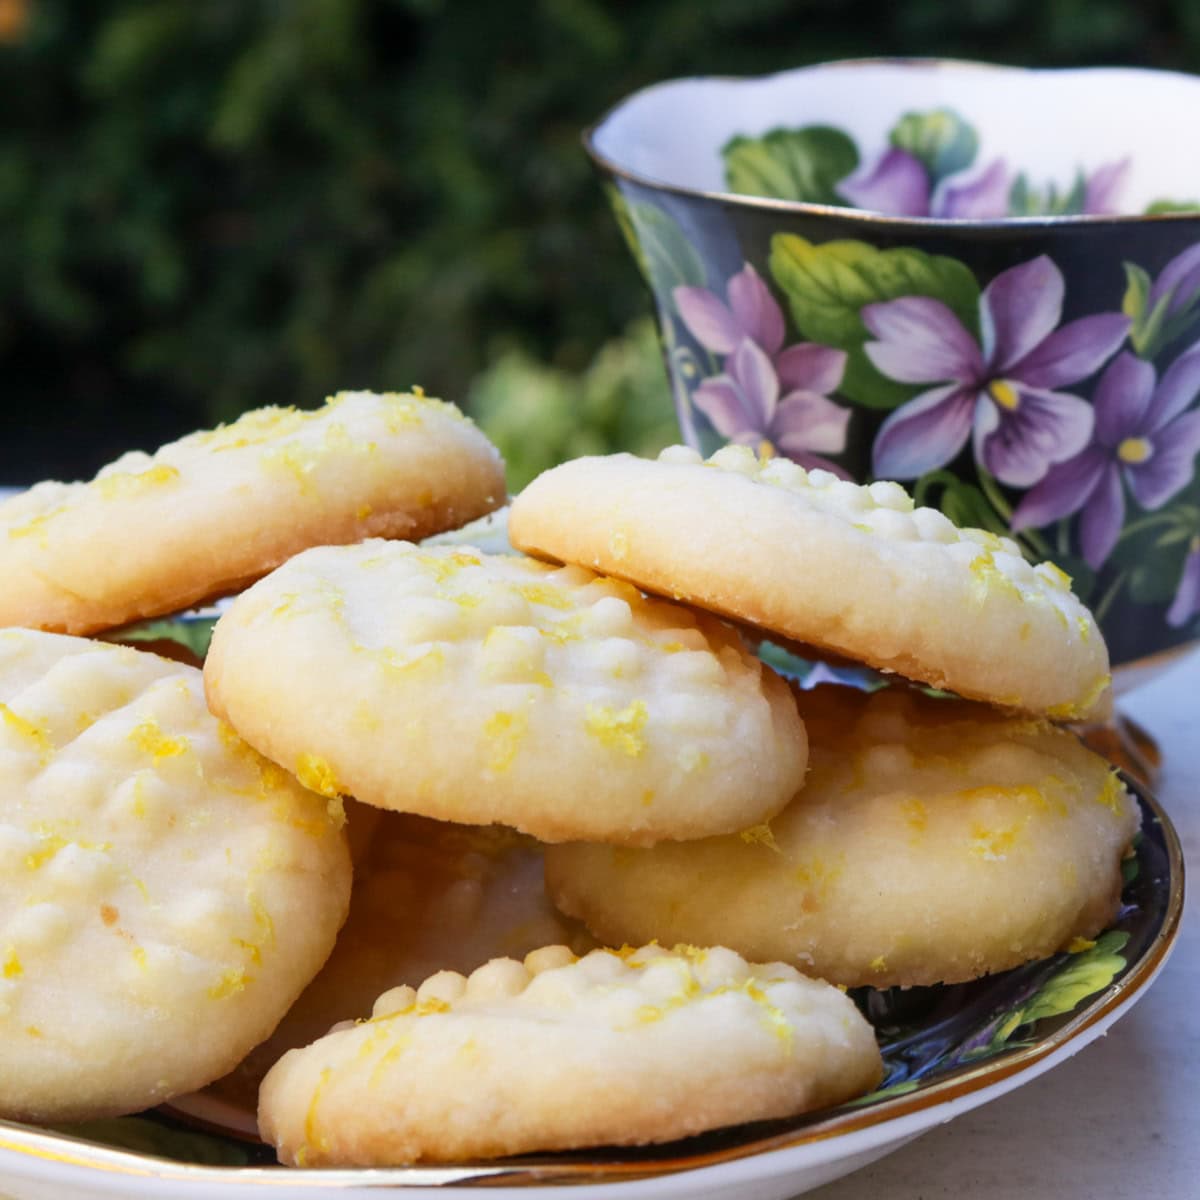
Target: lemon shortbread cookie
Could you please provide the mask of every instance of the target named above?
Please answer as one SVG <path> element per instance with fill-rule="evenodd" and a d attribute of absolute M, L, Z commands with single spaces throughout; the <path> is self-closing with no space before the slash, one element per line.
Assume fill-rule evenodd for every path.
<path fill-rule="evenodd" d="M 222 1075 L 268 1034 L 329 953 L 346 910 L 350 886 L 349 860 L 336 806 L 299 786 L 208 714 L 198 670 L 134 650 L 31 630 L 0 630 L 0 1068 L 0 1117 L 42 1121 L 81 1119 L 142 1109 Z"/>
<path fill-rule="evenodd" d="M 577 952 L 595 945 L 580 925 L 559 914 L 544 893 L 542 847 L 530 838 L 502 827 L 462 826 L 354 805 L 347 824 L 353 845 L 364 814 L 378 816 L 364 855 L 356 860 L 350 912 L 331 957 L 267 1041 L 258 1047 L 228 1076 L 207 1089 L 253 1113 L 262 1076 L 286 1051 L 312 1042 L 336 1023 L 367 1013 L 380 993 L 404 984 L 416 986 L 441 968 L 469 972 L 496 956 L 520 957 L 542 945 L 567 942 Z"/>
<path fill-rule="evenodd" d="M 962 981 L 1046 956 L 1103 929 L 1115 913 L 1121 888 L 1120 860 L 1139 826 L 1138 807 L 1106 763 L 1067 732 L 1042 721 L 1006 717 L 982 706 L 891 689 L 870 697 L 849 688 L 823 686 L 801 696 L 801 710 L 811 737 L 810 772 L 804 789 L 778 818 L 738 835 L 640 851 L 576 845 L 547 850 L 547 886 L 558 903 L 610 944 L 652 938 L 725 943 L 749 957 L 784 959 L 811 973 L 844 985 L 902 986 Z"/>
<path fill-rule="evenodd" d="M 523 960 L 496 959 L 466 977 L 448 970 L 380 997 L 369 1020 L 333 1031 L 313 1045 L 287 1054 L 263 1082 L 259 1113 L 261 1133 L 287 1164 L 368 1166 L 425 1161 L 448 1161 L 595 1145 L 663 1142 L 730 1124 L 793 1114 L 838 1103 L 872 1088 L 881 1077 L 881 1061 L 872 1030 L 848 998 L 830 985 L 804 978 L 784 964 L 752 965 L 728 950 L 648 947 L 633 951 L 597 950 L 578 960 L 564 946 L 538 949 Z"/>
<path fill-rule="evenodd" d="M 674 446 L 653 462 L 623 455 L 575 460 L 544 473 L 513 503 L 509 524 L 513 545 L 538 556 L 579 563 L 803 643 L 977 699 L 1063 718 L 1084 717 L 1095 707 L 1108 685 L 1108 653 L 1091 613 L 1072 595 L 1069 578 L 1051 564 L 1029 565 L 1014 542 L 980 530 L 958 529 L 939 511 L 916 507 L 900 485 L 885 481 L 862 487 L 820 470 L 809 471 L 783 457 L 760 461 L 748 447 L 728 446 L 705 462 L 692 450 Z"/>
<path fill-rule="evenodd" d="M 267 408 L 249 412 L 229 426 L 192 434 L 149 455 L 134 451 L 109 464 L 89 483 L 44 482 L 0 505 L 0 622 L 83 634 L 182 608 L 208 597 L 234 591 L 310 545 L 352 542 L 375 536 L 417 538 L 462 524 L 504 504 L 504 464 L 485 436 L 452 405 L 418 395 L 346 392 L 313 411 Z"/>
<path fill-rule="evenodd" d="M 204 671 L 210 704 L 256 748 L 326 794 L 351 794 L 365 803 L 458 822 L 509 824 L 545 841 L 584 839 L 638 844 L 731 831 L 762 820 L 782 808 L 802 780 L 806 758 L 804 731 L 785 683 L 750 655 L 729 625 L 576 567 L 558 568 L 518 556 L 491 556 L 467 549 L 369 541 L 359 546 L 320 548 L 299 555 L 238 598 L 217 625 Z"/>

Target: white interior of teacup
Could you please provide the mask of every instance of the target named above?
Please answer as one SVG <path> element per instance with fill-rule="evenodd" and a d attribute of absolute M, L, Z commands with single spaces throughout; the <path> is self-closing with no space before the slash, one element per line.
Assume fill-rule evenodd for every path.
<path fill-rule="evenodd" d="M 999 157 L 1037 183 L 1068 186 L 1078 170 L 1090 173 L 1128 158 L 1120 199 L 1121 213 L 1141 213 L 1154 201 L 1200 201 L 1200 143 L 1195 130 L 1195 114 L 1200 111 L 1200 78 L 1171 73 L 1121 68 L 1033 70 L 968 63 L 912 60 L 833 63 L 754 79 L 694 78 L 663 83 L 637 93 L 614 109 L 592 133 L 593 148 L 614 167 L 646 180 L 703 192 L 727 192 L 720 148 L 735 135 L 759 136 L 775 128 L 831 124 L 853 137 L 866 162 L 887 150 L 889 132 L 903 113 L 951 108 L 976 128 L 981 143 L 976 168 Z"/>

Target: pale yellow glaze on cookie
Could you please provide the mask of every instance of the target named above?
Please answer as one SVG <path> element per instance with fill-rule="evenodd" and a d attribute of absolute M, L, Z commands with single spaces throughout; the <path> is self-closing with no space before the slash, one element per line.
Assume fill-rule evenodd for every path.
<path fill-rule="evenodd" d="M 893 688 L 870 697 L 849 688 L 823 686 L 800 696 L 800 708 L 811 736 L 810 769 L 805 788 L 779 816 L 742 834 L 644 850 L 575 845 L 547 849 L 547 885 L 554 899 L 609 944 L 647 939 L 719 942 L 753 958 L 781 958 L 812 974 L 846 985 L 903 986 L 962 981 L 1052 954 L 1078 937 L 1091 938 L 1113 918 L 1121 887 L 1120 861 L 1139 825 L 1137 806 L 1104 760 L 1082 746 L 1074 736 L 1043 721 L 1012 718 L 964 701 L 937 700 Z"/>
<path fill-rule="evenodd" d="M 980 530 L 958 529 L 939 511 L 916 507 L 902 487 L 889 481 L 860 486 L 779 458 L 762 461 L 747 447 L 729 445 L 705 463 L 695 451 L 674 446 L 654 462 L 623 455 L 575 460 L 541 475 L 513 503 L 509 524 L 513 545 L 538 556 L 579 563 L 804 643 L 967 696 L 1064 719 L 1083 718 L 1095 709 L 1109 686 L 1108 656 L 1095 620 L 1071 592 L 1069 579 L 1052 564 L 1029 565 L 1014 542 Z"/>
<path fill-rule="evenodd" d="M 418 395 L 345 392 L 315 411 L 269 408 L 251 411 L 230 425 L 184 437 L 150 455 L 132 451 L 106 467 L 89 483 L 44 482 L 0 505 L 0 623 L 84 634 L 174 610 L 241 587 L 308 546 L 356 541 L 377 536 L 418 538 L 465 523 L 504 504 L 504 465 L 489 441 L 452 405 Z"/>
<path fill-rule="evenodd" d="M 207 1089 L 253 1112 L 263 1075 L 287 1051 L 313 1042 L 336 1023 L 367 1013 L 380 993 L 405 984 L 415 986 L 440 969 L 470 972 L 495 956 L 520 957 L 542 945 L 565 942 L 578 952 L 595 945 L 580 925 L 560 915 L 544 894 L 541 846 L 528 837 L 503 828 L 455 825 L 348 803 L 348 828 L 354 845 L 357 827 L 367 819 L 369 840 L 356 863 L 350 912 L 330 959 L 270 1037 L 230 1074 Z"/>
<path fill-rule="evenodd" d="M 264 1081 L 259 1112 L 262 1135 L 288 1164 L 362 1166 L 458 1160 L 597 1145 L 661 1142 L 740 1122 L 785 1116 L 841 1102 L 872 1088 L 882 1074 L 873 1032 L 846 995 L 778 963 L 751 965 L 728 950 L 648 947 L 620 952 L 597 950 L 578 960 L 564 947 L 544 947 L 524 959 L 496 959 L 466 977 L 449 971 L 379 997 L 371 1019 L 338 1030 L 282 1059 Z"/>
<path fill-rule="evenodd" d="M 207 713 L 199 670 L 134 650 L 34 631 L 0 630 L 0 1066 L 0 1117 L 40 1121 L 78 1120 L 143 1109 L 223 1074 L 268 1034 L 327 956 L 346 911 L 351 873 L 339 806 L 306 791 Z"/>
<path fill-rule="evenodd" d="M 370 542 L 356 546 L 320 548 L 298 556 L 238 598 L 216 627 L 205 670 L 209 704 L 259 750 L 326 795 L 350 794 L 365 803 L 463 823 L 511 825 L 546 842 L 582 838 L 639 844 L 738 829 L 778 812 L 804 778 L 805 736 L 786 685 L 747 651 L 735 631 L 715 618 L 641 594 L 634 588 L 578 567 L 554 568 L 524 557 L 487 555 L 465 548 Z"/>

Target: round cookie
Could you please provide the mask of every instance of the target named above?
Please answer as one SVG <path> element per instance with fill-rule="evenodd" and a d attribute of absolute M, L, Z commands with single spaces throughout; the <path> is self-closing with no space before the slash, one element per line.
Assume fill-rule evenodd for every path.
<path fill-rule="evenodd" d="M 210 706 L 260 751 L 327 795 L 350 794 L 365 803 L 461 823 L 510 825 L 547 842 L 582 839 L 638 844 L 737 830 L 777 813 L 803 781 L 806 739 L 787 685 L 748 652 L 731 626 L 578 567 L 556 568 L 519 556 L 490 556 L 468 549 L 370 541 L 357 546 L 317 548 L 299 555 L 237 598 L 216 626 L 204 671 Z"/>
<path fill-rule="evenodd" d="M 187 607 L 209 597 L 235 591 L 306 547 L 384 537 L 419 538 L 467 522 L 505 503 L 504 464 L 484 435 L 452 405 L 418 395 L 339 393 L 318 410 L 266 408 L 250 412 L 228 426 L 192 434 L 149 455 L 131 451 L 107 466 L 89 483 L 44 482 L 0 504 L 0 625 L 18 625 L 85 634 Z"/>
<path fill-rule="evenodd" d="M 887 689 L 870 696 L 849 688 L 823 685 L 798 697 L 810 737 L 810 770 L 804 789 L 775 820 L 737 835 L 641 850 L 570 844 L 546 850 L 547 888 L 556 902 L 610 945 L 652 938 L 725 944 L 748 957 L 788 960 L 804 971 L 846 986 L 905 986 L 964 981 L 1047 956 L 1103 929 L 1117 910 L 1122 883 L 1120 862 L 1139 825 L 1138 807 L 1105 761 L 1081 745 L 1073 735 L 1042 721 L 1008 717 L 970 702 L 933 699 L 907 689 Z"/>
<path fill-rule="evenodd" d="M 821 470 L 808 471 L 784 457 L 761 461 L 747 446 L 727 446 L 706 462 L 693 450 L 673 446 L 653 462 L 626 455 L 575 460 L 542 474 L 513 502 L 508 525 L 513 545 L 536 556 L 579 563 L 811 646 L 967 696 L 1064 719 L 1082 718 L 1094 710 L 1109 684 L 1107 651 L 1093 617 L 1071 592 L 1069 578 L 1050 563 L 1030 567 L 1013 541 L 980 530 L 956 528 L 940 511 L 918 508 L 895 482 L 859 486 Z"/>
<path fill-rule="evenodd" d="M 267 1041 L 257 1047 L 234 1071 L 205 1090 L 253 1113 L 263 1075 L 287 1051 L 315 1041 L 337 1023 L 369 1011 L 376 997 L 389 989 L 406 984 L 416 986 L 441 968 L 468 973 L 496 956 L 520 957 L 542 945 L 567 942 L 577 953 L 595 945 L 582 927 L 559 914 L 544 893 L 542 846 L 523 835 L 501 827 L 463 826 L 348 804 L 348 829 L 353 847 L 366 816 L 371 839 L 356 861 L 349 915 L 330 958 Z"/>
<path fill-rule="evenodd" d="M 578 960 L 563 947 L 546 947 L 519 961 L 497 958 L 468 977 L 444 970 L 417 989 L 399 988 L 380 997 L 369 1020 L 336 1030 L 307 1048 L 288 1053 L 264 1080 L 259 1109 L 260 1132 L 287 1164 L 377 1166 L 414 1162 L 444 1162 L 588 1146 L 669 1141 L 725 1125 L 794 1114 L 839 1103 L 876 1086 L 883 1070 L 872 1030 L 845 994 L 826 984 L 804 978 L 784 964 L 750 965 L 731 951 L 649 947 L 621 952 L 597 950 Z"/>
<path fill-rule="evenodd" d="M 0 971 L 0 1117 L 41 1122 L 79 1120 L 143 1109 L 225 1073 L 271 1030 L 328 955 L 349 903 L 350 865 L 338 806 L 304 789 L 207 713 L 199 670 L 132 649 L 30 630 L 0 630 Z"/>

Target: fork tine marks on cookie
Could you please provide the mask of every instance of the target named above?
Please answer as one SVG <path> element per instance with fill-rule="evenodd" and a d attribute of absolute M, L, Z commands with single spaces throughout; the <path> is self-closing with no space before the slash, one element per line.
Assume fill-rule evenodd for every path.
<path fill-rule="evenodd" d="M 1071 591 L 1069 579 L 1051 563 L 1029 564 L 1014 541 L 979 529 L 959 529 L 936 509 L 918 508 L 900 485 L 885 480 L 862 486 L 778 457 L 762 461 L 748 447 L 730 445 L 704 461 L 695 450 L 673 446 L 653 462 L 624 454 L 570 461 L 539 476 L 513 503 L 508 526 L 513 546 L 540 557 L 582 564 L 807 645 L 975 699 L 1068 720 L 1085 718 L 1101 705 L 1110 682 L 1107 650 L 1093 617 Z"/>
<path fill-rule="evenodd" d="M 267 408 L 250 411 L 228 426 L 191 434 L 149 455 L 133 450 L 102 469 L 90 483 L 45 482 L 0 503 L 0 622 L 82 635 L 180 609 L 241 588 L 298 552 L 314 545 L 354 542 L 370 537 L 421 537 L 458 526 L 500 507 L 505 501 L 504 463 L 487 438 L 452 405 L 417 394 L 342 392 L 314 411 Z"/>
<path fill-rule="evenodd" d="M 206 711 L 199 670 L 129 648 L 23 629 L 0 631 L 0 982 L 0 1117 L 52 1121 L 80 1120 L 138 1111 L 221 1076 L 268 1034 L 329 953 L 349 899 L 350 863 L 337 812 L 247 746 Z"/>
<path fill-rule="evenodd" d="M 547 842 L 584 839 L 636 844 L 730 832 L 766 819 L 784 805 L 802 782 L 806 758 L 805 734 L 786 684 L 748 651 L 729 625 L 576 566 L 555 568 L 525 557 L 488 555 L 466 547 L 427 547 L 372 541 L 355 546 L 318 548 L 299 555 L 239 597 L 217 624 L 204 673 L 210 704 L 256 748 L 318 790 L 349 793 L 364 803 L 463 823 L 511 825 Z"/>
<path fill-rule="evenodd" d="M 883 1070 L 873 1033 L 848 997 L 832 986 L 805 978 L 784 964 L 751 965 L 729 950 L 649 947 L 594 951 L 578 959 L 564 947 L 547 947 L 516 960 L 496 959 L 466 977 L 447 972 L 379 997 L 371 1017 L 283 1057 L 263 1082 L 259 1127 L 286 1164 L 366 1166 L 459 1160 L 606 1144 L 643 1144 L 671 1140 L 732 1123 L 789 1115 L 847 1100 L 877 1085 Z"/>

